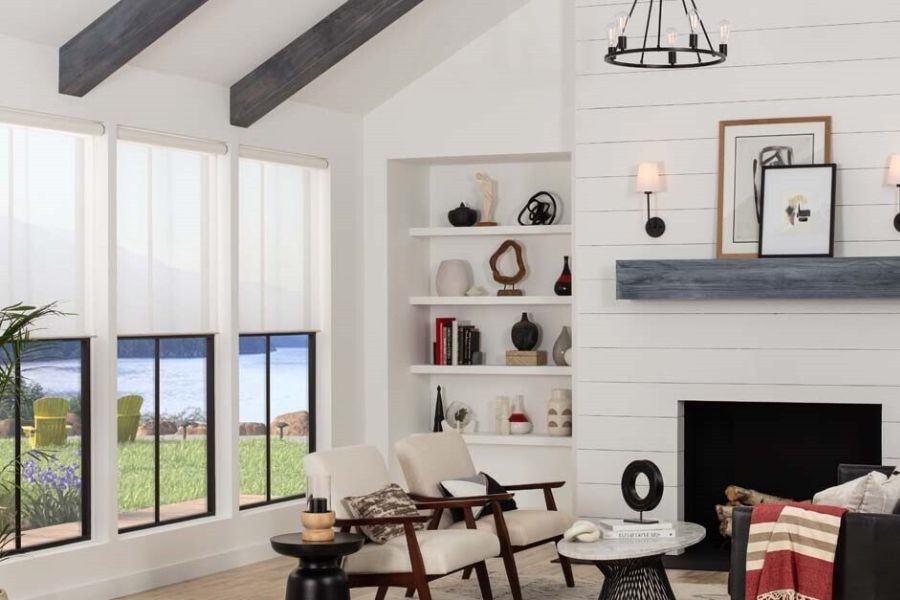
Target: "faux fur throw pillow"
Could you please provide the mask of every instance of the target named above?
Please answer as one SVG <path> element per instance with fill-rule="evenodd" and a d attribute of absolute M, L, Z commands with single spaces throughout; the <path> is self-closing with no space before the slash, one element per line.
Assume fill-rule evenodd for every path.
<path fill-rule="evenodd" d="M 382 517 L 415 516 L 420 515 L 414 503 L 405 491 L 396 484 L 391 484 L 375 492 L 361 496 L 343 498 L 350 514 L 357 518 L 375 518 Z M 365 526 L 360 528 L 363 534 L 371 541 L 379 544 L 383 544 L 395 537 L 404 535 L 404 526 L 399 524 Z M 424 523 L 414 523 L 415 529 L 424 529 Z"/>

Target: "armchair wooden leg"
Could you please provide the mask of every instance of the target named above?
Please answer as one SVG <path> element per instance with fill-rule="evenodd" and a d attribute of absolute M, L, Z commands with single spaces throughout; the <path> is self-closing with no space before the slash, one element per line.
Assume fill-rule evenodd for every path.
<path fill-rule="evenodd" d="M 509 533 L 505 521 L 502 510 L 498 501 L 492 501 L 492 511 L 494 515 L 496 533 L 499 539 L 500 545 L 500 554 L 503 560 L 509 582 L 510 587 L 513 600 L 522 600 L 522 594 L 514 555 L 509 538 Z"/>
<path fill-rule="evenodd" d="M 488 572 L 485 562 L 482 562 L 474 567 L 476 572 L 483 600 L 492 600 L 492 594 Z"/>
<path fill-rule="evenodd" d="M 415 587 L 410 587 L 406 589 L 405 596 L 407 598 L 411 598 L 415 595 L 416 589 Z"/>
<path fill-rule="evenodd" d="M 379 586 L 375 598 L 375 600 L 384 600 L 388 590 L 388 586 Z"/>
<path fill-rule="evenodd" d="M 463 570 L 462 579 L 467 580 L 471 578 L 472 571 L 472 567 L 467 567 Z"/>

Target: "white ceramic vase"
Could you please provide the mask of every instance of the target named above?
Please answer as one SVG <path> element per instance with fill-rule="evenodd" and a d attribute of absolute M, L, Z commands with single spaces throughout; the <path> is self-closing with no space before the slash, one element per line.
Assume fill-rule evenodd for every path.
<path fill-rule="evenodd" d="M 470 266 L 467 261 L 458 259 L 443 260 L 439 266 L 436 277 L 436 289 L 438 296 L 447 297 L 454 297 L 465 296 L 467 291 L 472 287 L 472 274 Z"/>
<path fill-rule="evenodd" d="M 572 435 L 572 407 L 571 390 L 567 389 L 554 389 L 551 394 L 551 398 L 548 403 L 547 424 L 549 436 L 568 437 Z"/>

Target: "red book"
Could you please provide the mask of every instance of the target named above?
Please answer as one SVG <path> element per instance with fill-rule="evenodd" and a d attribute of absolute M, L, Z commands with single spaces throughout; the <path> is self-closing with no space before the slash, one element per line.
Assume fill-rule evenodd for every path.
<path fill-rule="evenodd" d="M 435 321 L 435 348 L 434 365 L 442 365 L 446 364 L 447 355 L 446 352 L 445 327 L 450 326 L 455 319 L 453 318 L 437 318 Z"/>

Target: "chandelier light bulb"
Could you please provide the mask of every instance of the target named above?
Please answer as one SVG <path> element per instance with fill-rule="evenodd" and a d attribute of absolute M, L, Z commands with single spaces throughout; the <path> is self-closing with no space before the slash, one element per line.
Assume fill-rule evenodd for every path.
<path fill-rule="evenodd" d="M 730 24 L 728 20 L 722 20 L 719 25 L 720 41 L 721 44 L 728 44 L 730 36 Z"/>
<path fill-rule="evenodd" d="M 695 34 L 699 32 L 700 28 L 700 16 L 697 10 L 695 8 L 689 12 L 689 17 L 691 32 Z"/>
<path fill-rule="evenodd" d="M 666 39 L 668 46 L 673 48 L 677 47 L 679 35 L 677 29 L 673 28 L 666 29 Z"/>
<path fill-rule="evenodd" d="M 612 48 L 616 47 L 618 43 L 618 38 L 619 32 L 617 24 L 612 22 L 607 25 L 608 37 L 608 47 Z"/>
<path fill-rule="evenodd" d="M 629 17 L 627 13 L 623 11 L 618 13 L 615 18 L 618 29 L 620 35 L 624 35 L 628 23 Z"/>

